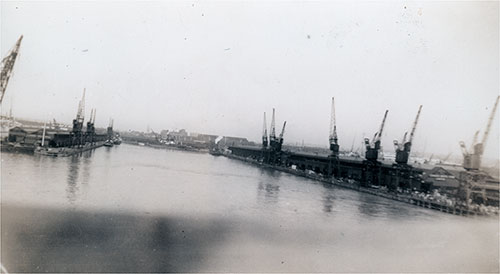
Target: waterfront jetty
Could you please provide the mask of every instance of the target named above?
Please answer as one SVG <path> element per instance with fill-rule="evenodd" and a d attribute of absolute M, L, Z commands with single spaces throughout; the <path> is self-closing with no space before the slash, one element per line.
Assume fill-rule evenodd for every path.
<path fill-rule="evenodd" d="M 393 163 L 379 158 L 382 134 L 388 113 L 388 109 L 384 113 L 382 121 L 379 129 L 375 134 L 372 140 L 365 138 L 365 157 L 353 157 L 341 155 L 338 140 L 335 111 L 335 102 L 332 98 L 329 144 L 331 153 L 325 154 L 298 152 L 283 149 L 284 136 L 286 120 L 280 134 L 276 134 L 275 110 L 273 110 L 270 132 L 268 136 L 265 112 L 263 122 L 262 146 L 247 146 L 237 145 L 218 148 L 228 157 L 293 174 L 399 201 L 445 212 L 462 215 L 477 215 L 498 214 L 500 181 L 481 169 L 481 160 L 488 135 L 500 97 L 496 98 L 482 141 L 474 143 L 473 152 L 468 152 L 462 142 L 464 161 L 464 166 L 440 166 L 424 164 L 411 164 L 409 160 L 413 140 L 423 106 L 419 107 L 409 135 L 405 134 L 401 142 L 394 141 L 395 151 L 396 156 Z"/>

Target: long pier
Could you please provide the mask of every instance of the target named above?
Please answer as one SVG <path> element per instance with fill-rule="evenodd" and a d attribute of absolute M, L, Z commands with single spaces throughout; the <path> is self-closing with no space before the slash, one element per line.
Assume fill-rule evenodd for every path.
<path fill-rule="evenodd" d="M 474 216 L 499 215 L 498 211 L 489 214 L 488 212 L 479 210 L 469 209 L 465 207 L 452 204 L 447 204 L 421 198 L 406 194 L 393 192 L 389 192 L 374 188 L 362 186 L 359 181 L 351 179 L 345 180 L 341 178 L 326 178 L 323 176 L 316 174 L 312 174 L 299 170 L 286 167 L 273 165 L 261 162 L 257 160 L 243 157 L 231 154 L 223 154 L 228 158 L 242 161 L 261 167 L 268 168 L 306 178 L 361 192 L 408 204 L 438 211 L 450 214 L 464 216 Z"/>

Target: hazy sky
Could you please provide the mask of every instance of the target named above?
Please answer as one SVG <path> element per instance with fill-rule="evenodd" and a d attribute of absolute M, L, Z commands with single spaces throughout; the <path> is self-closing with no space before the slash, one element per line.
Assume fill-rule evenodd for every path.
<path fill-rule="evenodd" d="M 284 2 L 209 2 L 205 1 L 163 2 L 10 2 L 1 1 L 1 53 L 4 57 L 20 35 L 24 35 L 21 52 L 5 95 L 2 114 L 9 109 L 12 101 L 14 115 L 28 118 L 45 119 L 52 118 L 69 124 L 73 120 L 84 86 L 87 90 L 87 118 L 91 108 L 97 108 L 97 126 L 106 126 L 110 117 L 115 118 L 115 128 L 122 130 L 132 129 L 145 131 L 148 124 L 153 130 L 185 128 L 189 131 L 247 137 L 253 140 L 260 140 L 263 111 L 268 112 L 268 124 L 272 108 L 276 107 L 278 128 L 287 120 L 285 142 L 327 145 L 331 97 L 335 95 L 339 140 L 341 147 L 359 146 L 363 135 L 371 137 L 378 129 L 385 109 L 390 109 L 382 141 L 386 150 L 391 150 L 393 139 L 400 138 L 410 128 L 420 104 L 424 105 L 414 144 L 414 150 L 459 155 L 459 140 L 470 143 L 475 129 L 484 130 L 490 110 L 499 92 L 499 2 Z M 499 144 L 499 116 L 498 111 L 486 149 L 486 157 L 498 158 Z"/>

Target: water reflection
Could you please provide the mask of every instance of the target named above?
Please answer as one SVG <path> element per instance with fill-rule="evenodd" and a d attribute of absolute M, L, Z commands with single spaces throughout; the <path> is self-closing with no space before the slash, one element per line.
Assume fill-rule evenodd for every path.
<path fill-rule="evenodd" d="M 278 180 L 277 179 L 281 176 L 280 172 L 264 169 L 260 169 L 260 175 L 258 185 L 258 195 L 260 198 L 264 198 L 265 203 L 276 203 L 278 200 L 280 188 L 281 187 L 277 184 Z"/>
<path fill-rule="evenodd" d="M 327 183 L 323 183 L 324 190 L 323 199 L 322 198 L 323 204 L 323 212 L 327 213 L 331 213 L 333 210 L 335 197 L 334 194 L 334 188 L 332 184 Z"/>
<path fill-rule="evenodd" d="M 112 150 L 113 147 L 103 147 L 105 148 L 105 152 L 107 152 L 103 155 L 105 155 L 105 159 L 108 160 L 110 160 L 110 158 Z"/>
<path fill-rule="evenodd" d="M 358 209 L 359 213 L 363 215 L 371 217 L 375 217 L 380 216 L 383 212 L 383 210 L 378 202 L 379 198 L 375 196 L 363 194 L 364 195 L 360 195 L 360 193 L 356 193 L 359 200 Z"/>
<path fill-rule="evenodd" d="M 78 184 L 79 173 L 80 165 L 80 156 L 76 155 L 70 157 L 68 164 L 67 186 L 66 191 L 67 197 L 70 204 L 74 204 L 76 200 L 77 193 L 79 189 Z"/>
<path fill-rule="evenodd" d="M 82 185 L 87 185 L 89 181 L 90 177 L 90 167 L 93 150 L 88 150 L 90 151 L 87 151 L 82 154 L 83 160 L 83 166 L 82 181 Z"/>
<path fill-rule="evenodd" d="M 259 181 L 258 188 L 258 193 L 260 197 L 264 197 L 264 200 L 267 202 L 276 203 L 278 200 L 280 186 L 276 185 L 274 185 L 268 181 L 267 182 Z"/>
<path fill-rule="evenodd" d="M 91 176 L 91 168 L 92 162 L 93 150 L 89 150 L 82 153 L 71 156 L 68 163 L 67 186 L 66 191 L 68 200 L 72 205 L 76 201 L 78 196 L 79 196 L 79 192 L 84 191 L 84 192 L 88 191 L 89 183 Z M 82 172 L 79 171 L 82 167 Z"/>

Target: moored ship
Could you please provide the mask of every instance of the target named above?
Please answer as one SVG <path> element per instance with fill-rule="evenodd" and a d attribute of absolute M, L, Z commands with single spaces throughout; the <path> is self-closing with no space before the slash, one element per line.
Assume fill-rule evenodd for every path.
<path fill-rule="evenodd" d="M 103 145 L 107 147 L 113 147 L 114 145 L 113 141 L 109 140 L 105 141 Z"/>
<path fill-rule="evenodd" d="M 36 147 L 34 153 L 37 154 L 46 156 L 63 157 L 71 156 L 71 155 L 79 153 L 96 148 L 101 146 L 105 143 L 101 141 L 102 142 L 97 142 L 93 144 L 89 143 L 84 144 L 83 146 L 77 147 L 49 147 L 51 146 L 44 147 L 40 146 Z"/>
<path fill-rule="evenodd" d="M 114 139 L 113 137 L 113 144 L 116 145 L 120 145 L 122 142 L 122 140 L 120 136 L 118 134 L 117 137 L 116 135 Z"/>

